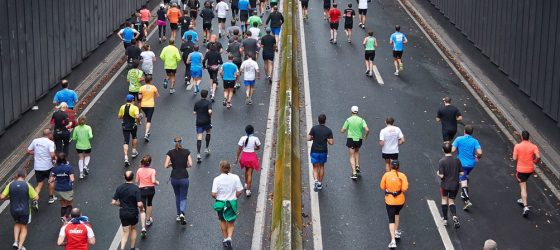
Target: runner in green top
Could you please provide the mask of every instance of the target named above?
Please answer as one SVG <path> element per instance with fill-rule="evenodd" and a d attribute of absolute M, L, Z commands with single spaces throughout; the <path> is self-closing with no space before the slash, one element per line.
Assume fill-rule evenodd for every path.
<path fill-rule="evenodd" d="M 164 64 L 164 68 L 166 72 L 166 78 L 164 81 L 164 87 L 166 90 L 168 83 L 170 86 L 169 93 L 171 94 L 175 93 L 175 76 L 177 71 L 178 65 L 181 60 L 181 55 L 178 48 L 175 45 L 175 39 L 170 39 L 168 45 L 162 49 L 160 54 L 160 58 Z"/>
<path fill-rule="evenodd" d="M 72 140 L 76 142 L 76 150 L 79 155 L 79 163 L 80 179 L 84 179 L 84 175 L 89 175 L 89 170 L 88 166 L 90 161 L 91 145 L 91 140 L 93 137 L 92 128 L 88 125 L 86 125 L 86 121 L 87 121 L 85 116 L 80 116 L 78 120 L 78 126 L 75 127 L 72 132 Z"/>
<path fill-rule="evenodd" d="M 373 31 L 368 31 L 368 36 L 364 38 L 363 44 L 365 49 L 365 55 L 366 75 L 372 78 L 373 74 L 373 63 L 375 56 L 375 49 L 378 45 L 375 37 L 373 37 Z"/>
<path fill-rule="evenodd" d="M 140 100 L 139 99 L 138 97 L 139 91 L 142 85 L 141 83 L 144 79 L 143 72 L 139 68 L 139 64 L 140 64 L 138 60 L 134 60 L 132 64 L 132 69 L 129 70 L 127 74 L 127 80 L 129 83 L 129 87 L 128 89 L 130 94 L 134 96 L 136 101 Z"/>
<path fill-rule="evenodd" d="M 362 144 L 362 140 L 366 140 L 369 133 L 369 129 L 365 120 L 358 116 L 358 106 L 352 106 L 351 109 L 352 114 L 345 122 L 341 130 L 342 133 L 347 133 L 347 140 L 346 145 L 349 150 L 349 159 L 352 171 L 351 179 L 356 180 L 360 172 L 359 161 L 359 150 Z"/>
<path fill-rule="evenodd" d="M 260 27 L 262 23 L 262 20 L 258 15 L 257 11 L 253 11 L 253 15 L 248 18 L 247 22 L 247 26 L 249 27 L 253 27 L 253 23 L 257 23 L 257 26 Z"/>

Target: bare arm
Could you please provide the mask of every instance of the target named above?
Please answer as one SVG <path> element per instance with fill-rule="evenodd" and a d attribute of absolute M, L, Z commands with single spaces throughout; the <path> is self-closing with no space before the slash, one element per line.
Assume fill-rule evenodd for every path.
<path fill-rule="evenodd" d="M 217 193 L 213 192 L 212 191 L 211 196 L 212 198 L 216 199 L 217 197 Z"/>
<path fill-rule="evenodd" d="M 403 137 L 399 139 L 399 144 L 404 144 L 405 142 L 405 138 L 403 135 Z"/>
<path fill-rule="evenodd" d="M 65 244 L 64 239 L 65 241 L 65 237 L 63 236 L 59 236 L 57 240 L 57 245 L 62 246 L 66 245 Z"/>
<path fill-rule="evenodd" d="M 113 199 L 111 202 L 111 205 L 115 206 L 120 207 L 120 202 L 117 200 Z"/>
<path fill-rule="evenodd" d="M 307 137 L 307 141 L 312 141 L 313 140 L 313 136 L 312 136 L 308 134 Z"/>
<path fill-rule="evenodd" d="M 328 140 L 327 138 L 327 143 L 330 145 L 334 145 L 334 139 L 333 138 L 329 138 Z"/>
<path fill-rule="evenodd" d="M 187 161 L 187 166 L 188 168 L 192 167 L 192 157 L 193 156 L 189 155 Z"/>
<path fill-rule="evenodd" d="M 239 161 L 240 155 L 242 151 L 242 147 L 240 146 L 239 146 L 236 153 L 236 163 L 240 162 Z"/>
<path fill-rule="evenodd" d="M 96 241 L 95 237 L 91 237 L 93 238 L 89 238 L 88 241 L 90 245 L 95 245 Z"/>
<path fill-rule="evenodd" d="M 164 162 L 164 167 L 167 168 L 171 167 L 171 164 L 169 155 L 166 155 Z"/>

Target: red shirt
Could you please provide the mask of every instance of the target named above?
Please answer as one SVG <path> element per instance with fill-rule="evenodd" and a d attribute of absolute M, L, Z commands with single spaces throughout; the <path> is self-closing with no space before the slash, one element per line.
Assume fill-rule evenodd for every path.
<path fill-rule="evenodd" d="M 67 243 L 65 249 L 68 250 L 88 250 L 89 246 L 88 239 L 94 237 L 93 231 L 89 225 L 81 223 L 79 224 L 68 223 L 62 227 L 59 236 L 66 237 Z"/>
<path fill-rule="evenodd" d="M 331 8 L 329 11 L 329 15 L 330 21 L 331 23 L 335 23 L 339 22 L 339 20 L 341 16 L 341 11 L 339 9 L 335 8 Z"/>

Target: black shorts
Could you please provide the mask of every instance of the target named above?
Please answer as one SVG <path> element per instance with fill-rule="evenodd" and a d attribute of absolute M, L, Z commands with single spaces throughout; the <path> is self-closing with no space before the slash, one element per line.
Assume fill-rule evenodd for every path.
<path fill-rule="evenodd" d="M 529 178 L 533 173 L 524 173 L 516 172 L 516 176 L 518 180 L 519 183 L 522 183 L 527 182 L 527 181 Z"/>
<path fill-rule="evenodd" d="M 443 141 L 452 141 L 454 138 L 457 132 L 455 129 L 455 131 L 449 130 L 444 130 L 443 129 L 442 134 Z"/>
<path fill-rule="evenodd" d="M 146 117 L 147 121 L 147 122 L 151 122 L 153 114 L 154 113 L 155 107 L 142 107 L 142 111 L 143 111 Z"/>
<path fill-rule="evenodd" d="M 42 170 L 44 171 L 39 170 L 35 170 L 35 175 L 37 183 L 39 183 L 45 180 L 46 179 L 47 181 L 50 177 L 51 171 L 50 169 L 48 170 Z"/>
<path fill-rule="evenodd" d="M 263 52 L 262 57 L 264 61 L 268 60 L 273 61 L 274 59 L 274 53 L 264 53 Z"/>
<path fill-rule="evenodd" d="M 235 80 L 223 80 L 223 85 L 224 89 L 231 89 L 235 87 Z"/>
<path fill-rule="evenodd" d="M 453 200 L 454 199 L 455 199 L 458 192 L 458 190 L 448 190 L 441 188 L 440 187 L 440 192 L 441 196 L 443 196 L 448 197 L 448 198 Z"/>
<path fill-rule="evenodd" d="M 386 160 L 398 160 L 398 153 L 392 154 L 388 154 L 382 153 L 382 158 Z"/>
<path fill-rule="evenodd" d="M 344 27 L 344 29 L 352 29 L 353 27 L 353 22 L 345 22 Z"/>
<path fill-rule="evenodd" d="M 396 59 L 401 59 L 403 55 L 403 51 L 393 51 L 393 57 Z"/>
<path fill-rule="evenodd" d="M 226 18 L 218 18 L 218 23 L 225 23 L 226 22 Z"/>
<path fill-rule="evenodd" d="M 395 216 L 400 214 L 400 210 L 405 206 L 403 205 L 387 205 L 386 203 L 386 208 L 389 220 L 389 223 L 395 223 Z"/>
<path fill-rule="evenodd" d="M 225 221 L 223 214 L 223 211 L 217 211 L 218 217 L 219 220 L 221 221 Z M 236 221 L 234 220 L 230 221 L 229 222 L 229 223 L 233 223 Z"/>
<path fill-rule="evenodd" d="M 142 22 L 142 23 L 146 28 L 149 27 L 149 22 L 145 21 L 147 22 Z"/>
<path fill-rule="evenodd" d="M 198 15 L 198 10 L 194 10 L 192 8 L 190 11 L 190 17 L 196 19 Z"/>
<path fill-rule="evenodd" d="M 361 148 L 362 143 L 362 139 L 361 139 L 357 141 L 355 141 L 351 138 L 347 138 L 346 146 L 351 149 L 359 150 L 360 146 Z"/>
<path fill-rule="evenodd" d="M 139 100 L 139 92 L 130 92 L 130 91 L 127 93 L 134 96 L 134 100 L 137 101 Z"/>
<path fill-rule="evenodd" d="M 218 82 L 218 78 L 217 78 L 219 69 L 214 69 L 208 68 L 207 70 L 209 74 L 210 79 L 213 81 L 213 84 L 217 84 Z"/>
<path fill-rule="evenodd" d="M 125 216 L 121 215 L 119 216 L 121 221 L 122 226 L 125 227 L 129 226 L 133 226 L 137 225 L 139 219 L 138 218 L 138 214 L 134 215 L 127 215 Z"/>
<path fill-rule="evenodd" d="M 173 75 L 175 75 L 177 70 L 178 69 L 165 69 L 166 73 L 168 76 Z"/>
<path fill-rule="evenodd" d="M 142 187 L 144 188 L 140 188 L 141 194 L 141 200 L 144 206 L 144 208 L 148 206 L 152 206 L 153 196 L 154 198 L 155 192 L 155 188 L 153 187 Z"/>
<path fill-rule="evenodd" d="M 240 13 L 240 17 L 239 17 L 241 22 L 246 22 L 248 20 L 249 14 L 247 10 L 241 10 Z"/>
<path fill-rule="evenodd" d="M 177 30 L 178 28 L 178 23 L 170 23 L 169 26 L 170 24 L 170 29 L 173 30 Z"/>
<path fill-rule="evenodd" d="M 309 3 L 308 1 L 301 1 L 301 5 L 303 9 L 308 9 Z"/>
<path fill-rule="evenodd" d="M 365 53 L 365 60 L 368 61 L 374 61 L 375 57 L 376 53 L 375 55 L 375 50 L 366 50 Z"/>
<path fill-rule="evenodd" d="M 333 22 L 335 23 L 331 22 L 329 23 L 330 25 L 330 29 L 336 29 L 334 30 L 338 29 L 339 25 L 339 22 Z"/>
<path fill-rule="evenodd" d="M 241 67 L 242 61 L 233 61 L 233 62 L 237 67 L 239 69 Z"/>
<path fill-rule="evenodd" d="M 211 30 L 212 28 L 212 23 L 203 23 L 203 30 L 206 31 Z"/>
<path fill-rule="evenodd" d="M 124 144 L 129 145 L 130 143 L 130 137 L 132 137 L 132 139 L 137 139 L 137 127 L 136 127 L 132 130 L 123 130 Z"/>
<path fill-rule="evenodd" d="M 358 14 L 361 15 L 366 15 L 367 13 L 367 9 L 358 9 Z"/>
<path fill-rule="evenodd" d="M 330 3 L 328 4 L 324 4 L 323 9 L 327 11 L 330 10 L 331 6 Z"/>
<path fill-rule="evenodd" d="M 31 215 L 29 214 L 11 214 L 12 217 L 15 223 L 18 224 L 26 225 L 30 223 L 31 221 Z"/>
<path fill-rule="evenodd" d="M 76 150 L 78 154 L 82 153 L 86 153 L 87 154 L 91 153 L 91 148 L 89 149 L 83 149 L 85 150 L 80 149 L 76 149 Z"/>

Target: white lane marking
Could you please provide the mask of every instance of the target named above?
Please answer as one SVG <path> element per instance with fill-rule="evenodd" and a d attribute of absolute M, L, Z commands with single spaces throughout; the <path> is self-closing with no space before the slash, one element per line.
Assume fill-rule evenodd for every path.
<path fill-rule="evenodd" d="M 373 71 L 375 75 L 377 81 L 379 85 L 384 85 L 384 82 L 379 71 L 378 70 L 377 66 L 375 65 L 373 65 Z"/>
<path fill-rule="evenodd" d="M 120 224 L 119 227 L 115 236 L 110 245 L 109 250 L 114 250 L 119 249 L 120 244 L 123 233 L 122 227 Z"/>
<path fill-rule="evenodd" d="M 434 200 L 426 200 L 431 213 L 443 243 L 446 250 L 454 250 L 454 247 L 452 243 L 446 228 L 443 224 L 439 213 L 438 209 Z"/>
<path fill-rule="evenodd" d="M 318 193 L 313 191 L 314 186 L 313 171 L 313 167 L 311 163 L 309 154 L 308 153 L 309 186 L 311 208 L 312 230 L 313 242 L 314 250 L 323 250 L 322 237 L 322 233 L 320 213 Z M 308 70 L 304 27 L 302 16 L 303 16 L 302 9 L 298 7 L 300 37 L 301 45 L 301 50 L 303 74 L 304 93 L 306 120 L 306 128 L 309 130 L 312 126 L 312 113 L 310 92 Z M 308 152 L 310 152 L 312 143 L 310 140 L 307 144 Z"/>

